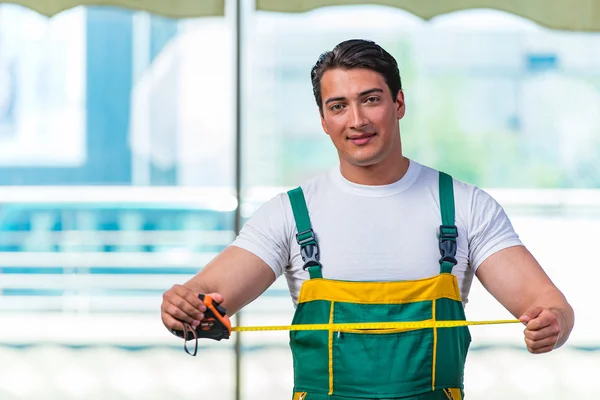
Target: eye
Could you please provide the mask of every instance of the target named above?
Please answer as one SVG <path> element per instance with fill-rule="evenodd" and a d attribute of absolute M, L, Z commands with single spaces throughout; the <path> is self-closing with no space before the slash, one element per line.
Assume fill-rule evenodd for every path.
<path fill-rule="evenodd" d="M 375 103 L 379 101 L 379 98 L 376 96 L 371 96 L 365 99 L 366 104 L 367 103 Z"/>
<path fill-rule="evenodd" d="M 343 104 L 338 104 L 340 103 L 336 104 L 335 104 L 330 107 L 330 110 L 336 112 L 334 111 L 339 111 L 343 108 Z"/>

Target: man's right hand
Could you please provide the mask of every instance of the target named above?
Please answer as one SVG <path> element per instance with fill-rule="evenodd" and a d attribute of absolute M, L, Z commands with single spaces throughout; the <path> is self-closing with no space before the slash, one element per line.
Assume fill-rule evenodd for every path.
<path fill-rule="evenodd" d="M 170 331 L 184 329 L 183 323 L 188 323 L 194 330 L 204 318 L 204 314 L 206 307 L 202 301 L 198 298 L 198 294 L 185 286 L 181 285 L 175 285 L 163 294 L 163 301 L 161 307 L 161 317 L 164 325 Z M 209 296 L 219 303 L 223 302 L 223 296 L 217 293 L 210 293 Z"/>
<path fill-rule="evenodd" d="M 183 285 L 176 285 L 164 293 L 161 308 L 161 319 L 169 331 L 184 329 L 184 323 L 191 327 L 197 327 L 204 317 L 206 307 L 198 297 L 199 293 L 207 295 L 227 309 L 228 315 L 233 315 L 261 294 L 275 281 L 276 277 L 272 269 L 256 255 L 239 247 L 229 246 L 204 267 L 199 273 Z M 220 293 L 207 293 L 211 289 Z"/>

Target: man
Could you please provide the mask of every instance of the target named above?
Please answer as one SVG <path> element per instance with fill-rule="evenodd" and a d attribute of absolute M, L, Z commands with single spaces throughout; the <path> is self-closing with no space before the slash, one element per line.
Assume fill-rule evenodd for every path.
<path fill-rule="evenodd" d="M 323 129 L 338 150 L 339 166 L 309 181 L 296 190 L 280 194 L 262 206 L 244 226 L 237 239 L 185 285 L 176 285 L 164 294 L 162 321 L 169 330 L 182 330 L 182 322 L 197 327 L 206 309 L 196 294 L 209 294 L 232 314 L 257 298 L 280 276 L 285 274 L 296 309 L 293 324 L 443 320 L 464 320 L 464 308 L 474 274 L 499 302 L 525 324 L 524 339 L 530 353 L 545 353 L 565 344 L 574 324 L 574 311 L 519 239 L 501 206 L 483 190 L 403 157 L 399 123 L 405 114 L 405 102 L 396 60 L 376 43 L 362 40 L 348 40 L 320 56 L 310 75 Z M 294 398 L 311 400 L 374 399 L 462 399 L 464 363 L 470 339 L 467 327 L 441 329 L 312 331 L 291 332 L 295 382 Z"/>

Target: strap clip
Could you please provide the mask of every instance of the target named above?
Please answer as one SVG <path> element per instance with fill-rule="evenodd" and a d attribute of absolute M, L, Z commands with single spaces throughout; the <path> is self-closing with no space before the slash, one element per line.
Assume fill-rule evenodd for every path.
<path fill-rule="evenodd" d="M 312 228 L 301 232 L 297 232 L 296 237 L 297 241 L 300 246 L 303 247 L 307 244 L 311 242 L 315 242 L 316 244 L 316 241 L 313 229 Z"/>
<path fill-rule="evenodd" d="M 456 257 L 457 247 L 456 238 L 458 237 L 458 233 L 456 225 L 440 225 L 439 245 L 441 256 L 439 263 L 448 262 L 456 266 L 457 262 Z"/>
<path fill-rule="evenodd" d="M 322 266 L 319 260 L 319 248 L 315 238 L 314 232 L 312 228 L 311 229 L 296 233 L 296 237 L 297 241 L 300 246 L 300 253 L 304 262 L 303 269 L 305 270 L 310 267 L 315 266 Z"/>

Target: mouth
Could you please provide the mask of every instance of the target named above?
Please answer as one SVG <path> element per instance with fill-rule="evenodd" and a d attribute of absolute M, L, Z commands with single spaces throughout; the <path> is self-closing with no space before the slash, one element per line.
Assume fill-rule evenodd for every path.
<path fill-rule="evenodd" d="M 376 133 L 361 133 L 363 134 L 353 135 L 348 137 L 348 141 L 349 139 L 353 144 L 361 146 L 367 144 L 375 135 L 376 137 Z"/>

